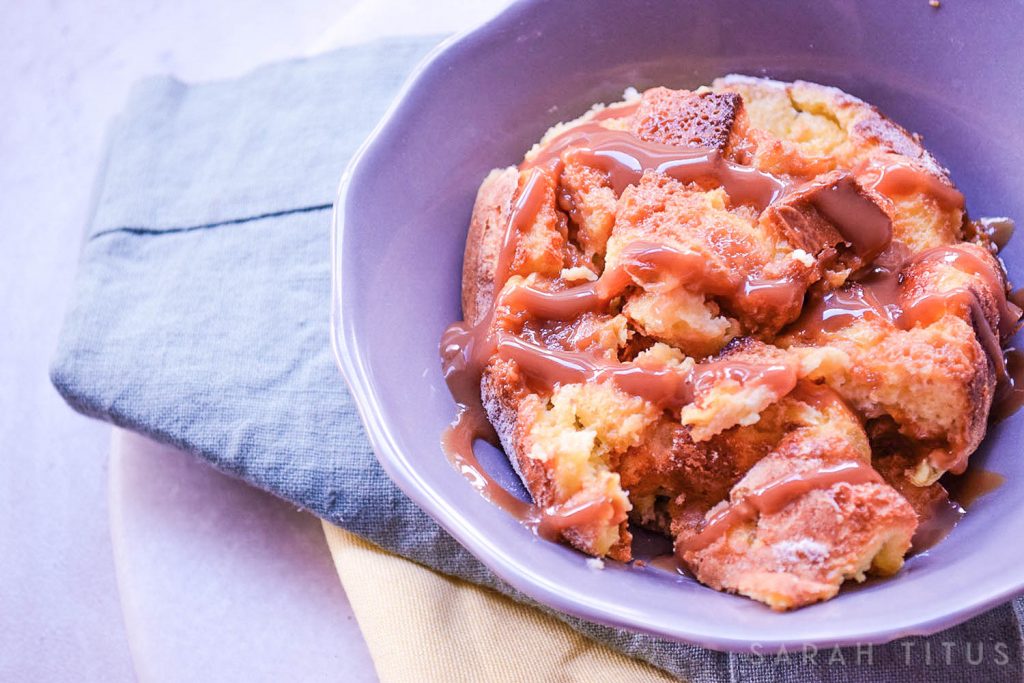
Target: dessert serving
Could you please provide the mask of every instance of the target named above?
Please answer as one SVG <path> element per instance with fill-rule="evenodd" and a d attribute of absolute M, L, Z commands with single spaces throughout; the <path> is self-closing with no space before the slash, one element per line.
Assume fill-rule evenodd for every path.
<path fill-rule="evenodd" d="M 443 439 L 447 452 L 487 495 L 547 536 L 595 557 L 632 561 L 630 524 L 671 537 L 679 563 L 712 588 L 743 594 L 781 610 L 832 598 L 845 580 L 894 574 L 912 547 L 919 551 L 958 511 L 939 478 L 964 474 L 998 400 L 1009 410 L 1016 395 L 1003 347 L 1021 320 L 997 252 L 1007 235 L 1007 220 L 968 220 L 962 195 L 920 141 L 869 105 L 830 86 L 728 76 L 694 91 L 653 88 L 551 129 L 518 166 L 491 171 L 479 189 L 467 238 L 462 283 L 463 321 L 448 328 L 440 344 L 446 380 L 461 411 Z M 475 462 L 471 445 L 479 438 L 500 442 L 535 502 L 527 506 L 490 481 Z"/>

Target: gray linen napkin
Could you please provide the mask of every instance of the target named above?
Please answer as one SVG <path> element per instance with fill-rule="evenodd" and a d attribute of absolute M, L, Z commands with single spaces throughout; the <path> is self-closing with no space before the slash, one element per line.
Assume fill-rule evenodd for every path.
<path fill-rule="evenodd" d="M 437 39 L 384 41 L 264 68 L 237 80 L 194 86 L 163 77 L 140 83 L 111 132 L 107 161 L 98 181 L 94 216 L 86 236 L 75 291 L 52 370 L 52 382 L 74 409 L 190 451 L 218 467 L 410 559 L 527 601 L 484 568 L 391 483 L 374 458 L 332 358 L 328 336 L 330 283 L 329 216 L 340 170 L 383 112 L 406 75 Z M 941 681 L 1018 681 L 1022 676 L 1020 631 L 1013 607 L 1006 605 L 929 639 L 908 639 L 888 646 L 816 652 L 768 652 L 728 655 L 558 616 L 592 638 L 691 681 L 805 681 L 890 680 Z"/>

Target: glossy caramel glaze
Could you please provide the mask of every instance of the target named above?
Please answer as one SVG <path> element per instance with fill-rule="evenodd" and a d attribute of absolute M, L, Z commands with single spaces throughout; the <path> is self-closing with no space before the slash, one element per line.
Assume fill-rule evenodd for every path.
<path fill-rule="evenodd" d="M 701 550 L 736 526 L 756 519 L 759 515 L 774 514 L 782 509 L 795 499 L 814 489 L 825 489 L 840 483 L 852 484 L 877 483 L 882 479 L 870 465 L 853 461 L 825 467 L 808 473 L 798 472 L 771 482 L 749 493 L 739 500 L 729 504 L 709 518 L 700 532 L 679 544 L 679 552 L 687 552 Z"/>
<path fill-rule="evenodd" d="M 867 407 L 855 381 L 841 379 L 868 334 L 896 345 L 906 335 L 923 350 L 934 329 L 949 327 L 985 360 L 950 368 L 943 381 L 975 394 L 974 413 L 1003 415 L 1024 402 L 1014 380 L 1024 364 L 1002 349 L 1022 317 L 995 254 L 1008 238 L 1007 220 L 967 220 L 963 197 L 925 151 L 903 157 L 917 142 L 858 101 L 809 84 L 787 84 L 788 100 L 754 78 L 718 81 L 713 91 L 651 89 L 638 100 L 613 104 L 553 131 L 504 177 L 512 190 L 496 201 L 482 187 L 467 248 L 466 321 L 450 325 L 440 341 L 443 372 L 460 412 L 441 440 L 452 462 L 488 497 L 546 539 L 565 541 L 593 555 L 630 559 L 628 520 L 676 537 L 676 553 L 706 584 L 751 595 L 780 610 L 831 596 L 844 578 L 861 576 L 864 568 L 833 575 L 819 588 L 810 588 L 808 569 L 791 569 L 786 590 L 745 583 L 761 556 L 720 544 L 738 526 L 769 535 L 779 513 L 808 508 L 811 492 L 863 500 L 878 527 L 843 531 L 830 557 L 885 573 L 894 572 L 914 533 L 915 551 L 940 540 L 952 517 L 940 504 L 915 506 L 916 525 L 906 500 L 889 486 L 930 486 L 943 471 L 961 472 L 978 439 L 975 426 L 967 437 L 881 403 Z M 535 501 L 530 506 L 489 479 L 472 453 L 477 438 L 505 447 Z M 821 141 L 798 130 L 809 118 L 786 119 L 785 108 L 822 95 L 836 113 L 815 123 Z M 908 463 L 905 473 L 879 475 L 872 463 L 873 449 L 893 450 Z M 827 547 L 819 539 L 778 546 L 786 558 Z M 867 429 L 881 418 L 889 419 L 888 432 Z M 812 460 L 785 462 L 805 451 Z M 959 233 L 983 246 L 959 242 Z M 746 111 L 753 97 L 762 108 Z"/>

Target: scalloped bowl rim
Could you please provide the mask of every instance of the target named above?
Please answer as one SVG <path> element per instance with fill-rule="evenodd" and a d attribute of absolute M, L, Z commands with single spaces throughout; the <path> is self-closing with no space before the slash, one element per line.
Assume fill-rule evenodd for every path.
<path fill-rule="evenodd" d="M 375 388 L 370 380 L 351 319 L 344 314 L 341 264 L 345 243 L 345 214 L 353 177 L 370 150 L 399 113 L 410 92 L 431 72 L 442 68 L 466 38 L 505 23 L 531 2 L 514 4 L 481 25 L 449 37 L 432 49 L 408 76 L 378 124 L 353 155 L 341 178 L 332 215 L 331 253 L 332 263 L 331 345 L 337 363 L 348 386 L 379 462 L 399 488 L 487 567 L 516 590 L 552 608 L 586 620 L 723 651 L 747 651 L 753 642 L 766 648 L 794 648 L 811 644 L 825 647 L 881 644 L 904 637 L 930 635 L 977 615 L 1024 592 L 1024 575 L 1003 589 L 952 604 L 948 595 L 941 603 L 947 606 L 924 611 L 901 623 L 870 630 L 855 630 L 813 639 L 766 634 L 762 639 L 733 638 L 719 629 L 674 628 L 670 623 L 653 627 L 639 614 L 573 590 L 564 583 L 547 581 L 530 571 L 529 562 L 518 560 L 475 528 L 474 523 L 456 509 L 442 492 L 426 483 L 392 436 Z"/>

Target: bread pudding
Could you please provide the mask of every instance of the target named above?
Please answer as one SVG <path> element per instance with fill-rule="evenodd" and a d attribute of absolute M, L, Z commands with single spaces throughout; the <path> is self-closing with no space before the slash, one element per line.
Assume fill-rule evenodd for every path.
<path fill-rule="evenodd" d="M 553 127 L 517 166 L 491 171 L 478 190 L 467 240 L 462 281 L 463 320 L 445 331 L 441 351 L 445 375 L 461 412 L 444 439 L 449 451 L 473 472 L 472 443 L 478 437 L 500 443 L 534 501 L 518 510 L 539 532 L 595 557 L 631 562 L 631 527 L 668 535 L 680 562 L 707 586 L 748 596 L 780 611 L 831 598 L 845 580 L 898 572 L 919 528 L 950 502 L 940 476 L 962 474 L 983 437 L 996 394 L 1011 386 L 1002 347 L 1018 327 L 1021 311 L 1008 298 L 1009 285 L 988 225 L 968 220 L 962 195 L 916 135 L 910 134 L 867 104 L 836 89 L 806 82 L 787 83 L 732 75 L 693 91 L 652 88 Z M 517 500 L 492 485 L 491 495 L 516 508 Z"/>

